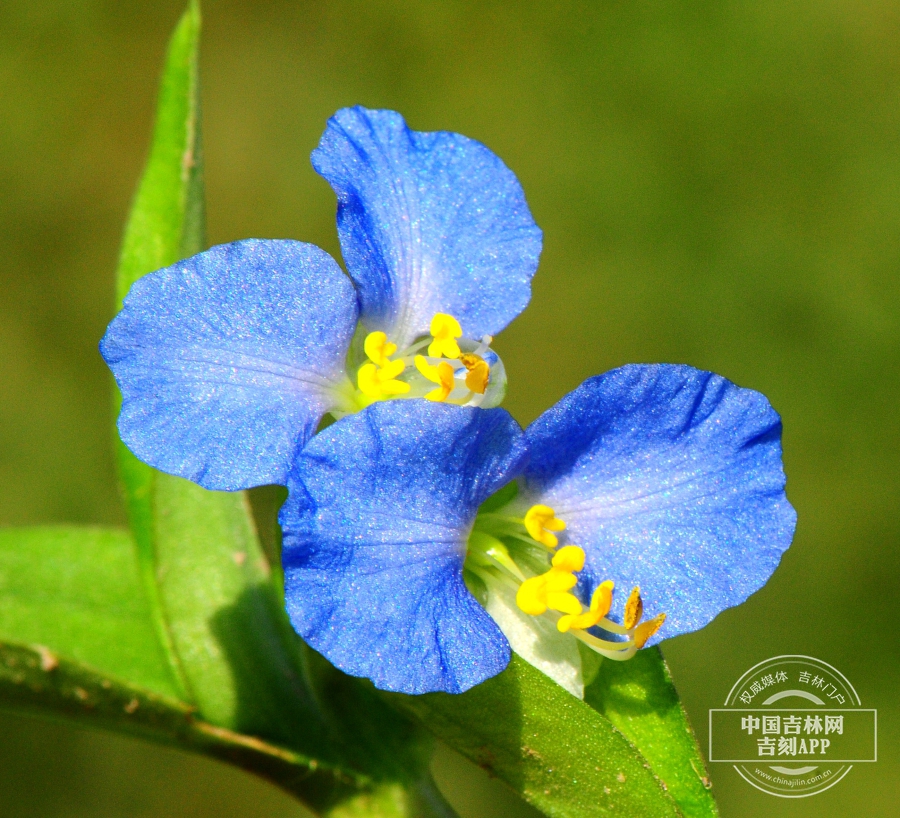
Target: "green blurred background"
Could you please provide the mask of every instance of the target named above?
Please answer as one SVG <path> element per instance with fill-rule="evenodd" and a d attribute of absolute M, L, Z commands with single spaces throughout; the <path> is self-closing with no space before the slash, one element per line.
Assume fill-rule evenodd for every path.
<path fill-rule="evenodd" d="M 770 583 L 743 606 L 726 612 L 704 631 L 665 643 L 665 652 L 703 746 L 709 708 L 720 706 L 734 681 L 754 663 L 785 652 L 814 655 L 840 668 L 880 716 L 880 761 L 857 767 L 835 788 L 809 799 L 782 800 L 755 791 L 725 763 L 710 769 L 723 817 L 897 815 L 900 644 L 892 610 L 898 573 L 898 411 L 900 356 L 900 3 L 839 0 L 785 2 L 466 2 L 207 0 L 202 61 L 210 242 L 249 237 L 298 237 L 338 254 L 332 192 L 307 161 L 331 112 L 353 103 L 400 110 L 416 130 L 451 129 L 484 141 L 519 175 L 546 243 L 531 306 L 496 343 L 510 373 L 509 408 L 521 422 L 529 421 L 586 377 L 627 362 L 686 362 L 764 392 L 783 416 L 788 492 L 800 515 L 795 543 Z M 182 8 L 182 0 L 2 0 L 0 24 L 0 523 L 124 521 L 111 455 L 109 379 L 95 346 L 112 314 L 114 270 L 120 233 L 146 152 L 164 46 Z M 301 810 L 276 790 L 221 765 L 137 742 L 10 715 L 0 715 L 0 816 L 299 816 Z M 435 774 L 465 816 L 529 814 L 476 769 L 442 749 Z"/>

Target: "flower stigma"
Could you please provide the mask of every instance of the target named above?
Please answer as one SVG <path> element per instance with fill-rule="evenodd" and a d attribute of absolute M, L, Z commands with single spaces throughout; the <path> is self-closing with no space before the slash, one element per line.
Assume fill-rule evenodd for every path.
<path fill-rule="evenodd" d="M 561 547 L 555 533 L 564 531 L 566 526 L 551 507 L 540 504 L 533 505 L 520 517 L 505 513 L 508 507 L 497 508 L 486 505 L 477 517 L 469 539 L 465 567 L 470 582 L 473 576 L 490 592 L 492 586 L 503 585 L 515 590 L 516 606 L 528 616 L 551 616 L 559 633 L 568 633 L 601 656 L 616 660 L 628 660 L 664 625 L 665 613 L 643 621 L 643 601 L 638 587 L 633 589 L 626 603 L 621 624 L 607 618 L 612 606 L 615 586 L 612 580 L 603 581 L 594 591 L 586 609 L 574 591 L 586 559 L 585 551 L 577 545 L 567 544 Z M 593 628 L 619 638 L 611 639 L 592 633 Z"/>

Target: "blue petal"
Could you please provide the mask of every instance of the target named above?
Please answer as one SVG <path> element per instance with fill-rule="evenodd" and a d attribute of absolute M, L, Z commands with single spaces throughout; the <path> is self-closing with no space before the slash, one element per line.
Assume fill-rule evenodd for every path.
<path fill-rule="evenodd" d="M 162 471 L 188 478 L 209 489 L 234 490 L 267 483 L 284 483 L 295 451 L 313 434 L 321 416 L 334 403 L 333 388 L 339 380 L 356 319 L 356 303 L 352 285 L 332 258 L 316 247 L 298 242 L 248 240 L 220 246 L 138 279 L 125 300 L 123 309 L 110 325 L 100 348 L 124 396 L 118 427 L 123 441 L 139 458 Z"/>
<path fill-rule="evenodd" d="M 509 645 L 497 626 L 466 588 L 462 576 L 467 537 L 480 502 L 520 472 L 526 456 L 522 432 L 505 410 L 462 408 L 412 399 L 376 404 L 323 430 L 303 449 L 289 478 L 290 496 L 281 513 L 287 609 L 295 629 L 313 647 L 346 673 L 370 678 L 378 688 L 416 694 L 434 691 L 461 692 L 503 670 L 509 661 Z"/>
<path fill-rule="evenodd" d="M 338 227 L 344 259 L 359 291 L 362 319 L 369 329 L 385 331 L 401 348 L 428 331 L 432 316 L 441 311 L 459 319 L 465 336 L 476 339 L 499 332 L 529 303 L 530 280 L 536 269 L 541 246 L 541 230 L 535 225 L 516 177 L 495 154 L 476 141 L 451 132 L 418 132 L 409 130 L 400 114 L 357 107 L 340 110 L 331 118 L 318 148 L 312 154 L 313 167 L 333 186 L 338 198 Z"/>
<path fill-rule="evenodd" d="M 651 642 L 703 627 L 723 609 L 740 603 L 768 580 L 791 541 L 797 516 L 785 497 L 780 441 L 781 419 L 761 393 L 738 387 L 718 375 L 684 366 L 633 364 L 590 379 L 539 418 L 525 433 L 533 456 L 525 478 L 524 501 L 547 503 L 567 525 L 567 541 L 583 546 L 587 554 L 584 592 L 589 595 L 599 582 L 611 578 L 617 586 L 615 610 L 620 613 L 631 587 L 640 586 L 648 616 L 664 611 L 668 617 L 662 630 Z"/>

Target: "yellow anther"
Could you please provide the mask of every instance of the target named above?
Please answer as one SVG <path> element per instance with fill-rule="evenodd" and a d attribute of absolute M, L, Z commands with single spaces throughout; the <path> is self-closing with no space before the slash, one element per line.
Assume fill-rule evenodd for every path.
<path fill-rule="evenodd" d="M 396 379 L 406 369 L 406 364 L 401 360 L 391 361 L 389 357 L 397 351 L 396 344 L 388 342 L 386 334 L 380 331 L 368 333 L 364 342 L 364 351 L 371 362 L 360 367 L 357 376 L 358 387 L 363 394 L 372 399 L 380 399 L 387 396 L 405 394 L 410 390 L 409 384 Z"/>
<path fill-rule="evenodd" d="M 524 525 L 529 535 L 535 540 L 552 549 L 558 545 L 558 538 L 552 533 L 565 530 L 565 523 L 555 517 L 555 511 L 549 506 L 539 504 L 531 507 L 524 516 Z"/>
<path fill-rule="evenodd" d="M 607 615 L 611 607 L 614 582 L 607 580 L 600 584 L 592 596 L 589 610 L 583 613 L 579 611 L 577 615 L 568 615 L 561 617 L 557 624 L 558 630 L 565 633 L 571 629 L 586 629 L 594 626 Z"/>
<path fill-rule="evenodd" d="M 614 587 L 612 579 L 602 582 L 593 592 L 589 609 L 583 610 L 580 600 L 571 592 L 577 583 L 576 572 L 583 570 L 585 562 L 585 551 L 579 547 L 570 545 L 559 549 L 551 560 L 552 567 L 546 573 L 523 580 L 516 594 L 516 604 L 526 614 L 538 616 L 550 610 L 563 614 L 557 621 L 558 632 L 585 631 L 598 625 L 622 633 L 622 629 L 605 619 L 611 609 Z M 626 603 L 623 617 L 624 625 L 632 639 L 621 643 L 607 642 L 587 633 L 575 633 L 578 638 L 604 655 L 613 656 L 609 651 L 628 650 L 633 646 L 639 649 L 661 628 L 667 616 L 661 614 L 639 625 L 643 612 L 643 605 L 639 587 L 634 587 Z M 553 511 L 544 505 L 544 515 Z M 508 551 L 503 554 L 508 558 Z"/>
<path fill-rule="evenodd" d="M 583 570 L 586 556 L 584 550 L 578 546 L 572 545 L 568 545 L 560 549 L 554 555 L 552 559 L 552 566 L 556 569 L 567 572 L 575 572 Z"/>
<path fill-rule="evenodd" d="M 519 588 L 516 597 L 517 605 L 526 613 L 533 615 L 539 615 L 545 612 L 549 608 L 567 613 L 580 612 L 581 606 L 576 597 L 568 592 L 577 582 L 577 578 L 572 574 L 555 568 L 544 574 L 525 580 Z"/>
<path fill-rule="evenodd" d="M 459 358 L 467 370 L 467 374 L 465 381 L 467 388 L 476 393 L 483 394 L 486 390 L 489 381 L 490 367 L 484 359 L 473 353 L 460 353 Z"/>
<path fill-rule="evenodd" d="M 388 342 L 386 334 L 380 331 L 376 331 L 368 334 L 365 339 L 364 344 L 364 349 L 365 353 L 370 360 L 379 367 L 383 367 L 389 363 L 389 359 L 397 350 L 397 345 L 393 343 Z"/>
<path fill-rule="evenodd" d="M 634 633 L 634 638 L 635 644 L 638 649 L 642 648 L 646 643 L 660 628 L 663 624 L 666 618 L 666 614 L 662 613 L 655 617 L 640 624 L 636 629 Z"/>
<path fill-rule="evenodd" d="M 573 615 L 581 612 L 581 603 L 573 594 L 564 592 L 547 592 L 547 607 L 553 610 L 569 615 Z"/>
<path fill-rule="evenodd" d="M 430 323 L 430 333 L 434 337 L 428 349 L 429 357 L 445 357 L 453 359 L 460 358 L 460 349 L 456 340 L 462 336 L 462 330 L 459 323 L 453 316 L 437 312 Z"/>
<path fill-rule="evenodd" d="M 405 364 L 400 360 L 387 363 L 385 367 L 378 368 L 374 363 L 364 364 L 358 371 L 357 381 L 360 391 L 369 398 L 378 399 L 386 396 L 403 394 L 409 391 L 410 385 L 395 378 L 405 370 Z"/>
<path fill-rule="evenodd" d="M 635 587 L 632 591 L 626 603 L 623 618 L 623 624 L 625 628 L 630 630 L 635 627 L 642 617 L 643 611 L 643 605 L 639 587 Z"/>
<path fill-rule="evenodd" d="M 438 373 L 438 367 L 434 365 L 429 364 L 424 356 L 420 355 L 416 355 L 414 359 L 414 363 L 418 371 L 429 380 L 436 383 L 440 383 L 440 379 Z"/>
<path fill-rule="evenodd" d="M 403 373 L 406 367 L 405 363 L 401 360 L 396 360 L 394 361 L 389 361 L 378 369 L 378 376 L 380 380 L 385 381 L 393 380 Z"/>
<path fill-rule="evenodd" d="M 522 583 L 517 591 L 516 600 L 518 607 L 527 614 L 537 616 L 547 611 L 545 584 L 543 575 L 531 578 Z"/>
<path fill-rule="evenodd" d="M 544 585 L 548 594 L 561 593 L 569 590 L 574 587 L 577 582 L 577 578 L 571 573 L 558 569 L 552 569 L 543 575 L 544 579 Z"/>
<path fill-rule="evenodd" d="M 580 601 L 570 592 L 577 582 L 574 572 L 582 570 L 585 558 L 584 550 L 576 546 L 566 546 L 554 555 L 551 568 L 548 572 L 524 581 L 517 591 L 517 604 L 525 612 L 532 615 L 539 615 L 545 612 L 548 608 L 570 616 L 580 614 L 582 609 Z"/>
<path fill-rule="evenodd" d="M 369 397 L 376 398 L 380 398 L 382 394 L 377 376 L 377 366 L 373 363 L 368 363 L 359 368 L 357 379 L 358 387 L 363 394 Z"/>
<path fill-rule="evenodd" d="M 435 366 L 428 363 L 423 356 L 417 355 L 414 360 L 416 368 L 426 378 L 434 383 L 439 384 L 438 388 L 433 390 L 425 395 L 426 399 L 438 402 L 446 400 L 455 387 L 454 370 L 449 363 L 442 361 Z"/>

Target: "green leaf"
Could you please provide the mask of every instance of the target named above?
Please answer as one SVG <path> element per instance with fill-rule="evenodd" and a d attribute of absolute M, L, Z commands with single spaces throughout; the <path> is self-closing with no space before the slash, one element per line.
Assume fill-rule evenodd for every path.
<path fill-rule="evenodd" d="M 127 531 L 86 527 L 51 526 L 0 530 L 0 707 L 75 720 L 222 758 L 267 778 L 316 808 L 334 810 L 334 818 L 362 810 L 379 818 L 446 818 L 453 815 L 421 768 L 410 762 L 410 747 L 419 736 L 408 728 L 405 736 L 383 718 L 391 710 L 357 682 L 332 670 L 341 682 L 327 685 L 325 708 L 335 705 L 342 709 L 342 726 L 363 738 L 355 759 L 364 763 L 336 765 L 318 754 L 305 754 L 203 721 L 190 703 L 178 699 L 171 685 L 164 655 L 157 641 L 141 581 L 132 537 Z M 397 766 L 379 766 L 359 757 L 377 744 L 402 761 L 403 783 L 398 785 Z M 364 766 L 374 769 L 374 775 L 358 772 Z"/>
<path fill-rule="evenodd" d="M 0 707 L 61 716 L 214 755 L 261 774 L 314 804 L 327 805 L 375 784 L 369 777 L 200 720 L 191 704 L 178 699 L 171 685 L 164 655 L 157 640 L 141 581 L 132 537 L 127 531 L 84 527 L 49 526 L 0 530 Z"/>
<path fill-rule="evenodd" d="M 604 661 L 596 678 L 585 690 L 585 701 L 609 719 L 640 751 L 650 764 L 653 771 L 666 784 L 668 791 L 686 816 L 718 816 L 718 811 L 710 790 L 709 778 L 698 745 L 676 691 L 667 666 L 658 647 L 640 651 L 628 662 Z"/>
<path fill-rule="evenodd" d="M 246 493 L 212 493 L 184 480 L 155 471 L 118 444 L 118 458 L 147 599 L 175 690 L 209 721 L 226 728 L 284 744 L 296 750 L 373 772 L 376 780 L 411 781 L 421 776 L 426 763 L 419 731 L 354 682 L 343 680 L 328 669 L 312 681 L 306 648 L 290 627 L 278 587 L 260 544 Z M 192 2 L 172 37 L 165 66 L 151 151 L 127 227 L 117 281 L 119 299 L 140 276 L 203 249 L 203 195 L 197 67 L 200 20 L 197 4 Z M 368 723 L 378 734 L 362 741 L 360 722 Z M 335 702 L 332 689 L 342 689 L 342 701 Z"/>
<path fill-rule="evenodd" d="M 200 128 L 198 54 L 201 18 L 198 3 L 192 0 L 171 38 L 164 67 L 149 158 L 135 198 L 125 233 L 118 271 L 117 292 L 119 306 L 133 283 L 144 274 L 202 250 L 205 240 L 202 146 Z"/>
<path fill-rule="evenodd" d="M 171 637 L 193 701 L 208 720 L 229 728 L 269 738 L 308 752 L 326 742 L 326 725 L 307 683 L 303 647 L 291 629 L 270 579 L 268 566 L 258 542 L 245 496 L 207 491 L 183 480 L 159 474 L 153 478 L 153 526 L 149 533 L 153 545 L 159 594 Z"/>
<path fill-rule="evenodd" d="M 135 198 L 125 232 L 116 283 L 117 302 L 119 306 L 133 283 L 147 272 L 169 265 L 180 257 L 202 249 L 204 225 L 204 205 L 199 107 L 198 58 L 200 24 L 199 5 L 192 1 L 171 37 L 162 78 L 155 125 L 149 158 Z M 166 655 L 172 679 L 182 698 L 193 698 L 170 632 L 156 578 L 156 562 L 153 538 L 153 497 L 156 472 L 136 458 L 117 440 L 117 457 L 130 519 L 137 543 L 142 576 L 157 633 Z M 116 410 L 121 398 L 116 394 Z"/>
<path fill-rule="evenodd" d="M 306 684 L 303 649 L 290 630 L 269 578 L 269 569 L 255 531 L 245 495 L 209 492 L 189 482 L 157 472 L 137 460 L 120 444 L 118 455 L 147 595 L 176 689 L 182 698 L 195 704 L 206 719 L 224 727 L 284 742 L 305 751 L 321 744 L 326 727 Z M 119 299 L 140 276 L 202 249 L 204 231 L 202 165 L 199 110 L 198 55 L 200 24 L 199 6 L 192 2 L 172 36 L 164 69 L 151 152 L 127 226 L 117 280 Z"/>
<path fill-rule="evenodd" d="M 603 815 L 626 815 L 632 818 L 661 818 L 679 815 L 676 805 L 647 766 L 647 762 L 606 717 L 574 697 L 515 655 L 506 671 L 459 696 L 437 693 L 414 697 L 388 694 L 393 703 L 418 717 L 438 737 L 506 783 L 544 813 L 561 818 L 592 818 Z"/>

